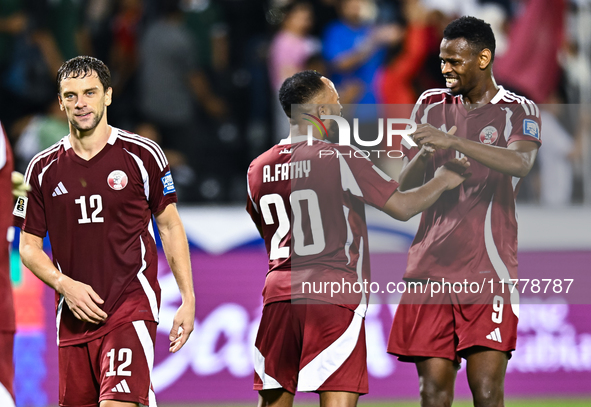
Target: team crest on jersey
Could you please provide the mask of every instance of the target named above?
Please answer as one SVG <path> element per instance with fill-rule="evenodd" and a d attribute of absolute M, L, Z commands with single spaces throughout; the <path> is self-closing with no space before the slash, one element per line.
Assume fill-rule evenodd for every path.
<path fill-rule="evenodd" d="M 479 139 L 481 143 L 489 145 L 489 144 L 493 144 L 497 141 L 498 137 L 498 132 L 496 128 L 492 126 L 487 126 L 480 132 Z"/>
<path fill-rule="evenodd" d="M 108 184 L 112 189 L 117 191 L 125 188 L 128 183 L 128 177 L 123 171 L 119 170 L 113 170 L 109 175 L 107 180 Z"/>
<path fill-rule="evenodd" d="M 16 216 L 20 217 L 24 219 L 26 216 L 26 211 L 27 207 L 28 199 L 27 197 L 18 197 L 13 211 L 13 215 Z"/>
<path fill-rule="evenodd" d="M 165 176 L 161 178 L 161 180 L 163 184 L 163 194 L 166 195 L 170 193 L 174 193 L 175 192 L 175 188 L 173 180 L 170 171 L 168 171 L 165 175 Z"/>
<path fill-rule="evenodd" d="M 539 140 L 540 138 L 539 126 L 538 125 L 534 120 L 528 119 L 524 119 L 523 126 L 524 135 L 527 135 L 535 138 Z"/>

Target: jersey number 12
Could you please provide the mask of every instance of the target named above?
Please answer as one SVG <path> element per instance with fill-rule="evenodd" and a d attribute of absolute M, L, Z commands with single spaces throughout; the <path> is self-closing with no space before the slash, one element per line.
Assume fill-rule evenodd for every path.
<path fill-rule="evenodd" d="M 78 224 L 97 223 L 104 223 L 104 218 L 99 216 L 103 208 L 101 195 L 94 194 L 90 196 L 89 200 L 89 204 L 90 208 L 95 210 L 91 213 L 91 217 L 88 217 L 88 213 L 86 203 L 86 196 L 81 196 L 77 199 L 75 201 L 76 204 L 80 205 L 81 213 L 82 218 L 78 219 Z"/>

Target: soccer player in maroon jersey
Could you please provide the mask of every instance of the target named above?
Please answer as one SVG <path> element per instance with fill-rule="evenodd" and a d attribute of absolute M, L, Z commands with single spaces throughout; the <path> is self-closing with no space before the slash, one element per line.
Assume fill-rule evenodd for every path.
<path fill-rule="evenodd" d="M 27 168 L 25 179 L 31 186 L 30 196 L 18 200 L 13 213 L 21 228 L 20 253 L 24 264 L 38 277 L 56 291 L 59 356 L 59 401 L 62 406 L 156 406 L 151 377 L 160 299 L 160 290 L 157 279 L 158 258 L 152 223 L 154 216 L 168 261 L 180 289 L 182 303 L 175 315 L 170 336 L 170 352 L 177 352 L 186 342 L 194 326 L 195 302 L 187 239 L 175 205 L 176 195 L 167 160 L 158 145 L 147 139 L 108 125 L 106 111 L 111 102 L 110 72 L 99 59 L 83 56 L 66 61 L 58 71 L 59 102 L 69 121 L 70 133 L 53 146 L 36 155 Z M 43 237 L 48 233 L 52 248 L 52 260 L 43 250 Z"/>
<path fill-rule="evenodd" d="M 509 280 L 517 278 L 517 226 L 515 210 L 515 199 L 521 179 L 528 174 L 533 165 L 540 143 L 540 111 L 534 103 L 497 85 L 492 74 L 495 46 L 495 39 L 489 24 L 473 17 L 462 17 L 450 23 L 445 30 L 440 49 L 441 69 L 446 81 L 447 89 L 432 89 L 423 93 L 415 107 L 412 118 L 419 124 L 414 139 L 421 148 L 406 149 L 405 165 L 400 175 L 400 190 L 418 187 L 431 179 L 435 168 L 452 157 L 468 157 L 472 176 L 456 190 L 445 194 L 422 215 L 418 231 L 409 251 L 408 264 L 404 278 L 408 281 L 437 281 L 432 291 L 446 291 L 432 296 L 405 292 L 397 309 L 389 339 L 388 351 L 403 360 L 416 363 L 420 384 L 421 406 L 448 406 L 452 404 L 456 374 L 461 358 L 467 359 L 467 375 L 475 406 L 504 406 L 504 377 L 511 352 L 515 349 L 518 314 L 518 292 Z M 460 292 L 456 293 L 442 284 L 443 280 L 459 283 Z"/>
<path fill-rule="evenodd" d="M 248 172 L 248 194 L 247 209 L 265 241 L 269 257 L 269 269 L 263 291 L 264 305 L 263 314 L 255 344 L 255 372 L 254 389 L 259 391 L 259 406 L 292 406 L 295 391 L 319 392 L 321 405 L 355 406 L 360 395 L 368 392 L 364 321 L 368 290 L 351 290 L 352 286 L 370 283 L 370 273 L 364 205 L 369 204 L 398 219 L 406 220 L 428 207 L 445 191 L 455 189 L 466 177 L 443 166 L 437 169 L 432 180 L 419 188 L 405 192 L 398 192 L 398 183 L 376 167 L 355 148 L 331 143 L 325 140 L 328 134 L 314 130 L 312 144 L 308 145 L 306 133 L 311 115 L 339 115 L 341 110 L 337 92 L 332 82 L 315 71 L 303 71 L 292 76 L 283 83 L 279 93 L 280 101 L 290 121 L 290 136 L 251 162 Z M 452 158 L 451 162 L 460 173 L 467 168 L 466 159 L 460 160 Z M 333 121 L 325 120 L 321 122 L 331 133 L 337 128 Z M 331 287 L 331 292 L 317 292 L 321 286 Z M 332 294 L 341 283 L 340 292 Z"/>
<path fill-rule="evenodd" d="M 10 243 L 8 235 L 12 222 L 10 209 L 13 204 L 13 196 L 11 192 L 13 188 L 12 181 L 13 158 L 9 142 L 3 127 L 0 122 L 0 250 L 0 405 L 8 407 L 14 407 L 13 380 L 14 376 L 13 355 L 15 329 L 16 331 L 13 297 L 10 275 L 9 249 Z"/>

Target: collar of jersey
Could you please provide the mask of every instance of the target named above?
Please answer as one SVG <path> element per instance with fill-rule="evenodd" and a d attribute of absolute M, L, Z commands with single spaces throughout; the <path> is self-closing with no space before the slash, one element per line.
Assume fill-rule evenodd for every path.
<path fill-rule="evenodd" d="M 112 126 L 108 126 L 111 128 L 111 132 L 108 140 L 107 143 L 113 145 L 116 141 L 119 130 L 119 129 Z M 69 134 L 63 138 L 63 145 L 65 150 L 67 150 L 71 148 L 72 147 L 70 141 L 70 134 Z"/>
<path fill-rule="evenodd" d="M 280 140 L 279 145 L 294 144 L 307 141 L 308 137 L 307 135 L 302 135 L 294 137 L 290 137 Z M 313 137 L 312 140 L 315 141 L 327 143 L 331 143 L 329 141 L 325 140 L 318 139 Z"/>
<path fill-rule="evenodd" d="M 489 103 L 492 104 L 497 104 L 503 98 L 507 91 L 505 90 L 503 86 L 499 85 L 499 88 L 497 94 L 491 99 Z M 460 95 L 460 101 L 463 105 L 463 97 L 464 96 Z"/>

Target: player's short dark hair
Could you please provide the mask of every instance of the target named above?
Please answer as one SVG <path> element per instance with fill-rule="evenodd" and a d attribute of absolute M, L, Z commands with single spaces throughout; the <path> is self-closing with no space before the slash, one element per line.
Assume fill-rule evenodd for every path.
<path fill-rule="evenodd" d="M 444 39 L 451 40 L 459 38 L 464 38 L 478 53 L 484 49 L 489 49 L 491 52 L 491 63 L 494 59 L 496 44 L 494 34 L 490 25 L 484 21 L 471 16 L 463 16 L 451 22 L 445 29 L 443 35 Z"/>
<path fill-rule="evenodd" d="M 56 78 L 58 93 L 61 88 L 61 81 L 69 77 L 77 78 L 79 77 L 83 78 L 96 73 L 105 91 L 111 86 L 111 76 L 109 68 L 99 59 L 89 56 L 77 56 L 63 63 L 59 69 Z"/>
<path fill-rule="evenodd" d="M 279 99 L 282 107 L 287 116 L 291 118 L 292 114 L 291 109 L 292 105 L 299 105 L 308 103 L 320 92 L 325 89 L 326 84 L 320 79 L 324 76 L 316 71 L 310 70 L 306 70 L 295 74 L 284 81 L 279 91 Z"/>

